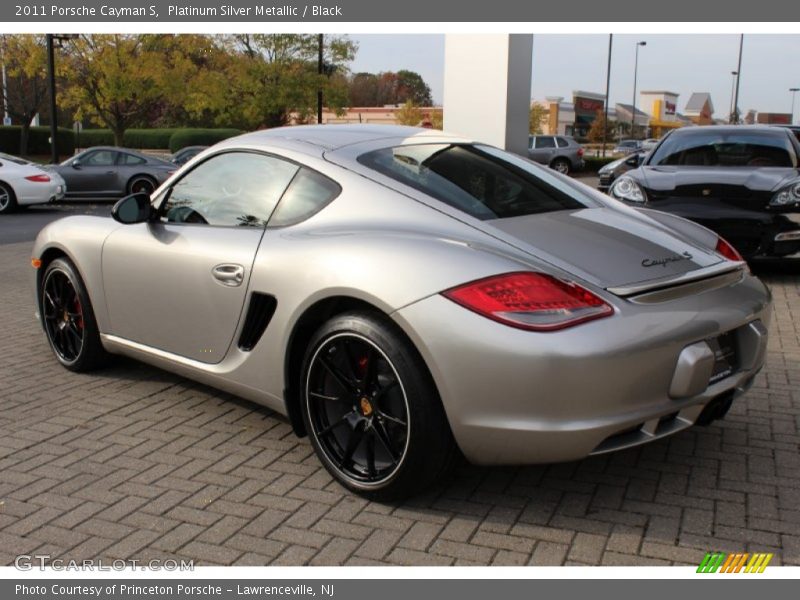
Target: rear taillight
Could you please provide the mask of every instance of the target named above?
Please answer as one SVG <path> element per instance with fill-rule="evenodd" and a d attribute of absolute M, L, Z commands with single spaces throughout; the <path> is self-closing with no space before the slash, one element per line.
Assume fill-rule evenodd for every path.
<path fill-rule="evenodd" d="M 562 329 L 590 320 L 613 315 L 613 308 L 597 296 L 575 283 L 563 281 L 549 275 L 531 272 L 514 272 L 482 279 L 442 292 L 445 297 L 483 316 L 516 328 L 537 331 L 550 331 Z"/>
<path fill-rule="evenodd" d="M 39 174 L 35 175 L 26 176 L 25 179 L 32 182 L 39 182 L 43 183 L 50 182 L 51 180 L 50 176 L 46 174 Z"/>
<path fill-rule="evenodd" d="M 584 154 L 584 148 L 580 147 L 577 151 L 577 154 L 579 158 L 583 158 L 582 157 Z"/>
<path fill-rule="evenodd" d="M 744 260 L 741 255 L 731 244 L 721 237 L 719 237 L 715 248 L 715 251 L 723 256 L 727 259 L 732 261 L 739 262 Z"/>

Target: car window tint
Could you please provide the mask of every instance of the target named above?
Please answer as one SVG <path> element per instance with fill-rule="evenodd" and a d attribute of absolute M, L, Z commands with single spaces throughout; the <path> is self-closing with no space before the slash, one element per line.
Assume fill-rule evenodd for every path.
<path fill-rule="evenodd" d="M 338 184 L 326 177 L 309 169 L 301 168 L 281 198 L 269 221 L 269 227 L 277 227 L 295 224 L 308 218 L 320 210 L 336 197 L 340 193 L 341 189 Z"/>
<path fill-rule="evenodd" d="M 117 164 L 130 166 L 133 165 L 141 165 L 146 163 L 146 160 L 140 157 L 130 154 L 125 153 L 121 153 L 120 158 Z"/>
<path fill-rule="evenodd" d="M 80 163 L 87 166 L 111 166 L 115 164 L 117 152 L 108 150 L 99 150 L 90 153 L 80 159 Z"/>
<path fill-rule="evenodd" d="M 481 220 L 519 216 L 599 205 L 584 196 L 578 194 L 528 161 L 506 152 L 485 146 L 436 144 L 420 144 L 381 149 L 361 155 L 357 160 L 369 168 L 420 191 Z"/>
<path fill-rule="evenodd" d="M 562 148 L 564 147 L 568 147 L 569 143 L 566 139 L 559 137 L 557 139 L 556 137 L 558 147 Z"/>
<path fill-rule="evenodd" d="M 536 148 L 556 148 L 554 138 L 550 137 L 538 137 L 536 143 Z"/>
<path fill-rule="evenodd" d="M 747 131 L 734 132 L 728 131 L 720 132 L 709 130 L 701 133 L 694 132 L 690 135 L 681 135 L 676 132 L 665 139 L 658 147 L 649 165 L 656 165 L 734 167 L 797 167 L 797 159 L 789 138 L 785 134 L 776 135 L 771 132 Z"/>
<path fill-rule="evenodd" d="M 229 152 L 212 157 L 197 166 L 173 186 L 161 211 L 162 219 L 168 222 L 198 223 L 219 226 L 241 226 L 264 227 L 284 191 L 298 170 L 299 166 L 284 160 L 260 154 L 244 152 Z"/>

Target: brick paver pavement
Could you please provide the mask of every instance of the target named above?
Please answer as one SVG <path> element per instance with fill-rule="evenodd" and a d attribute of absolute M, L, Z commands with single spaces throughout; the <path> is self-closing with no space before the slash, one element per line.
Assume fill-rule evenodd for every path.
<path fill-rule="evenodd" d="M 307 440 L 296 440 L 287 422 L 270 411 L 184 379 L 125 359 L 93 375 L 76 375 L 61 368 L 54 360 L 34 319 L 29 281 L 29 243 L 0 246 L 0 558 L 0 564 L 11 564 L 17 554 L 45 554 L 66 559 L 117 559 L 186 558 L 201 564 L 245 564 L 558 565 L 562 564 L 627 565 L 697 564 L 707 550 L 775 552 L 774 564 L 800 564 L 800 268 L 765 273 L 775 296 L 775 312 L 767 366 L 748 395 L 736 403 L 725 420 L 706 428 L 697 428 L 638 449 L 567 464 L 521 468 L 479 468 L 463 465 L 448 482 L 422 496 L 401 504 L 370 503 L 341 490 L 318 463 Z"/>

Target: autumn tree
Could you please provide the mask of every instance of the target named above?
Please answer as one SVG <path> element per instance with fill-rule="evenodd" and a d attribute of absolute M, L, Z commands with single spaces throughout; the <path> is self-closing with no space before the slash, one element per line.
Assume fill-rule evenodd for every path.
<path fill-rule="evenodd" d="M 544 106 L 538 103 L 533 103 L 530 109 L 529 120 L 529 134 L 539 135 L 543 133 L 543 127 L 548 115 L 548 109 Z"/>
<path fill-rule="evenodd" d="M 413 101 L 409 99 L 395 112 L 395 119 L 399 125 L 418 126 L 423 119 L 423 114 L 419 107 Z"/>
<path fill-rule="evenodd" d="M 350 106 L 371 106 L 400 105 L 409 100 L 419 106 L 430 106 L 432 102 L 431 90 L 420 74 L 409 70 L 402 70 L 395 72 L 388 71 L 376 74 L 366 73 L 359 73 L 351 77 L 348 85 L 349 91 Z"/>
<path fill-rule="evenodd" d="M 348 88 L 349 106 L 366 107 L 379 106 L 378 101 L 378 75 L 371 73 L 361 72 L 352 75 L 348 84 Z"/>
<path fill-rule="evenodd" d="M 601 143 L 605 140 L 612 140 L 614 136 L 614 131 L 617 124 L 613 121 L 606 122 L 606 120 L 604 111 L 598 109 L 587 135 L 588 141 L 595 143 Z"/>
<path fill-rule="evenodd" d="M 74 108 L 79 119 L 84 117 L 103 125 L 112 131 L 116 145 L 122 145 L 123 135 L 127 128 L 148 124 L 155 110 L 168 99 L 181 94 L 185 87 L 183 77 L 172 67 L 169 36 L 113 34 L 84 35 L 68 42 L 69 84 L 63 95 L 65 104 Z"/>
<path fill-rule="evenodd" d="M 46 42 L 45 36 L 33 35 L 7 35 L 0 38 L 0 46 L 6 71 L 6 86 L 3 91 L 6 110 L 12 119 L 21 123 L 20 154 L 26 155 L 31 123 L 36 114 L 39 113 L 48 95 L 47 76 Z"/>

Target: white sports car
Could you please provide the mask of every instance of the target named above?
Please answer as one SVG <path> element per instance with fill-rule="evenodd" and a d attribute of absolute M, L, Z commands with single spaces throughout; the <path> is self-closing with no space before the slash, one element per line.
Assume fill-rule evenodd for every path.
<path fill-rule="evenodd" d="M 56 172 L 46 170 L 36 164 L 21 158 L 6 154 L 0 152 L 0 214 L 12 212 L 19 206 L 42 204 L 62 199 L 66 191 L 66 185 L 64 179 Z"/>

